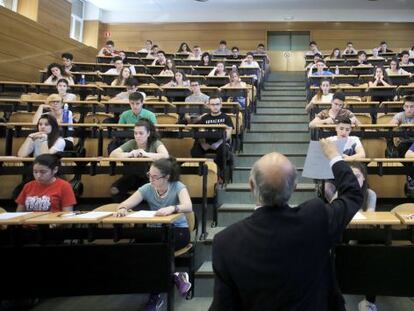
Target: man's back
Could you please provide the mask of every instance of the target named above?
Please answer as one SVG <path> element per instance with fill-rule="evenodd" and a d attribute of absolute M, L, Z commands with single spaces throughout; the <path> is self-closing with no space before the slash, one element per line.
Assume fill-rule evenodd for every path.
<path fill-rule="evenodd" d="M 330 259 L 330 249 L 339 238 L 344 228 L 358 210 L 362 202 L 362 196 L 357 182 L 350 168 L 341 160 L 332 166 L 335 178 L 339 183 L 338 188 L 339 198 L 327 206 L 319 198 L 308 201 L 292 209 L 288 205 L 278 206 L 265 206 L 258 209 L 248 218 L 229 227 L 215 237 L 213 244 L 213 268 L 216 276 L 213 303 L 210 310 L 215 311 L 221 310 L 272 311 L 314 310 L 322 311 L 343 310 L 343 301 L 336 287 Z"/>

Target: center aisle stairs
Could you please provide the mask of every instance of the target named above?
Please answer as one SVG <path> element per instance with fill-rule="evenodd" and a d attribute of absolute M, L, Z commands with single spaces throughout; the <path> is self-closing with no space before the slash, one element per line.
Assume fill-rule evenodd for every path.
<path fill-rule="evenodd" d="M 300 177 L 310 137 L 308 126 L 309 118 L 304 109 L 305 105 L 305 82 L 303 73 L 272 73 L 265 83 L 261 98 L 257 104 L 257 112 L 251 116 L 251 130 L 245 133 L 244 148 L 243 152 L 235 156 L 235 165 L 233 177 L 233 182 L 228 184 L 224 189 L 218 191 L 218 222 L 216 227 L 209 229 L 207 239 L 198 243 L 196 253 L 197 253 L 196 264 L 201 265 L 196 274 L 195 287 L 195 299 L 207 304 L 213 295 L 214 276 L 211 263 L 211 247 L 214 236 L 226 227 L 248 216 L 253 212 L 255 205 L 248 186 L 248 177 L 253 163 L 266 153 L 277 151 L 286 155 L 296 166 L 299 172 L 298 186 L 289 203 L 295 205 L 315 196 L 315 188 L 312 180 Z M 207 310 L 200 306 L 200 310 Z"/>

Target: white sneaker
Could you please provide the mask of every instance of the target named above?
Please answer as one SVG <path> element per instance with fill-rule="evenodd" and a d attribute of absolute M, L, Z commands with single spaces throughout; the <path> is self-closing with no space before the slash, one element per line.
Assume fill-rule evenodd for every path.
<path fill-rule="evenodd" d="M 370 302 L 365 299 L 358 304 L 358 311 L 377 311 L 377 309 L 376 305 Z"/>

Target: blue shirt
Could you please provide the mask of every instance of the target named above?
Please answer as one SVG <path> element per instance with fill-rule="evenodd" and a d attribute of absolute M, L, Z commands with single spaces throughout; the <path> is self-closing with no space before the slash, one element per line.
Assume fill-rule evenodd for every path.
<path fill-rule="evenodd" d="M 143 198 L 148 204 L 151 210 L 157 211 L 161 208 L 169 206 L 174 206 L 180 204 L 178 195 L 182 189 L 187 188 L 184 184 L 178 181 L 176 182 L 171 182 L 169 185 L 169 189 L 165 197 L 161 198 L 157 193 L 154 187 L 149 183 L 146 184 L 139 188 L 138 190 L 141 194 Z M 184 228 L 188 228 L 187 218 L 183 215 L 184 216 L 173 222 L 175 227 Z"/>

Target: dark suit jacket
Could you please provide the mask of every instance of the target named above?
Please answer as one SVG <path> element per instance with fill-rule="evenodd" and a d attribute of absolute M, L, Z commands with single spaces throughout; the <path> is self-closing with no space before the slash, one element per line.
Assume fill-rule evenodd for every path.
<path fill-rule="evenodd" d="M 321 199 L 312 199 L 294 208 L 287 206 L 262 206 L 249 217 L 228 227 L 216 236 L 213 242 L 213 267 L 215 274 L 214 298 L 210 311 L 233 311 L 302 310 L 328 311 L 344 309 L 344 300 L 337 289 L 330 257 L 330 250 L 339 239 L 344 229 L 361 206 L 363 199 L 358 182 L 348 165 L 343 161 L 338 161 L 332 168 L 338 188 L 338 198 L 330 204 L 325 204 Z"/>

